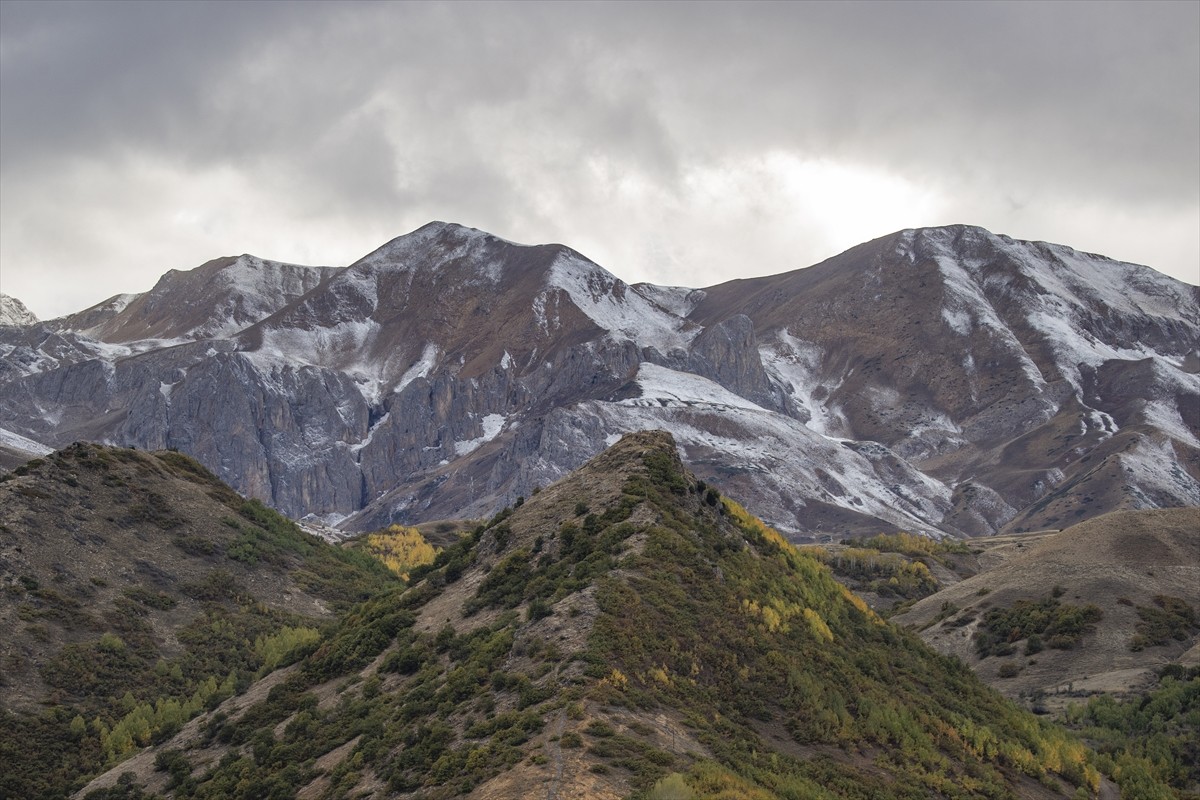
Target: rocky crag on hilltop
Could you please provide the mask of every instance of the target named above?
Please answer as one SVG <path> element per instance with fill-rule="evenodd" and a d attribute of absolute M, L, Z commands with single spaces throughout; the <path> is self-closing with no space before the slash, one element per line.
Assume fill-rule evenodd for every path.
<path fill-rule="evenodd" d="M 189 453 L 238 489 L 295 517 L 310 516 L 348 531 L 455 516 L 485 517 L 557 479 L 629 431 L 670 430 L 691 469 L 798 540 L 897 530 L 956 536 L 1057 528 L 1115 509 L 1200 505 L 1200 290 L 1151 270 L 1051 244 L 1019 241 L 965 225 L 904 231 L 866 243 L 808 269 L 699 289 L 627 284 L 563 245 L 522 246 L 457 224 L 431 223 L 342 268 L 294 266 L 245 256 L 215 260 L 190 272 L 168 272 L 147 294 L 119 296 L 67 318 L 0 326 L 0 445 L 11 461 L 82 439 Z"/>

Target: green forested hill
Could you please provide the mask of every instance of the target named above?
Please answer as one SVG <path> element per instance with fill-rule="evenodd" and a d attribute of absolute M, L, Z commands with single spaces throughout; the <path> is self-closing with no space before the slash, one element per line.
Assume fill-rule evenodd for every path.
<path fill-rule="evenodd" d="M 645 433 L 627 437 L 565 480 L 504 511 L 412 575 L 413 588 L 383 592 L 355 608 L 298 661 L 185 727 L 178 735 L 112 770 L 81 792 L 96 798 L 156 795 L 183 798 L 569 798 L 1016 798 L 1094 796 L 1103 783 L 1092 753 L 1062 729 L 1022 711 L 983 684 L 960 662 L 937 655 L 912 635 L 885 623 L 833 579 L 829 571 L 685 471 L 667 434 Z"/>
<path fill-rule="evenodd" d="M 326 545 L 258 502 L 244 500 L 187 456 L 78 444 L 0 475 L 0 674 L 0 798 L 62 798 L 97 773 L 150 744 L 171 738 L 190 718 L 247 688 L 257 676 L 316 646 L 323 629 L 354 604 L 399 583 L 380 564 L 366 555 Z"/>

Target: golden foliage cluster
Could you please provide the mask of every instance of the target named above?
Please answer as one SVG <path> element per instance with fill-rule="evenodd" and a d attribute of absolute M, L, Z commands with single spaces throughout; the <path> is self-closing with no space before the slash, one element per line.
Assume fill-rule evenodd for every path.
<path fill-rule="evenodd" d="M 440 549 L 430 544 L 416 528 L 395 524 L 382 531 L 368 535 L 365 542 L 365 550 L 378 559 L 397 575 L 407 581 L 411 570 L 417 567 L 432 563 Z"/>

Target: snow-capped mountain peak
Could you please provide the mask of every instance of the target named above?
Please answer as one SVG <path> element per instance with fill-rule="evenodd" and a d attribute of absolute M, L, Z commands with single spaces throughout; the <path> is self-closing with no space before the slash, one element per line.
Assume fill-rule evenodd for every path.
<path fill-rule="evenodd" d="M 0 326 L 23 326 L 35 324 L 39 321 L 36 316 L 26 308 L 19 299 L 0 293 Z"/>
<path fill-rule="evenodd" d="M 59 321 L 0 330 L 0 419 L 13 434 L 54 446 L 85 438 L 190 452 L 240 489 L 297 516 L 311 514 L 351 530 L 456 515 L 485 516 L 561 476 L 626 431 L 669 429 L 694 470 L 774 524 L 799 536 L 843 536 L 900 528 L 954 536 L 1055 526 L 1118 507 L 1192 503 L 1200 494 L 1200 418 L 1200 290 L 1143 268 L 1045 243 L 1020 241 L 968 226 L 906 230 L 869 242 L 807 269 L 698 289 L 629 284 L 563 244 L 521 245 L 458 224 L 432 223 L 391 241 L 345 268 L 303 267 L 244 255 L 165 275 L 149 293 L 116 298 Z"/>

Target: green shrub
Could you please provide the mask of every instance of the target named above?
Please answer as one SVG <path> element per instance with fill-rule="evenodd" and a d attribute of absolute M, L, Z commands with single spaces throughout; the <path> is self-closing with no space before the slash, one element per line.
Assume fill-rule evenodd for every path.
<path fill-rule="evenodd" d="M 1164 645 L 1172 640 L 1185 641 L 1191 635 L 1200 630 L 1195 609 L 1183 599 L 1164 595 L 1158 595 L 1153 598 L 1153 606 L 1135 606 L 1140 620 L 1135 629 L 1136 633 L 1130 643 L 1130 649 L 1137 651 L 1146 647 Z"/>
<path fill-rule="evenodd" d="M 1016 642 L 1036 636 L 1036 640 L 1026 646 L 1026 653 L 1037 653 L 1043 645 L 1058 649 L 1072 649 L 1087 634 L 1102 617 L 1102 611 L 1095 605 L 1079 606 L 1063 604 L 1055 597 L 1046 597 L 1039 601 L 1020 599 L 1009 607 L 989 609 L 984 615 L 974 638 L 977 653 L 982 657 L 1010 655 Z"/>

